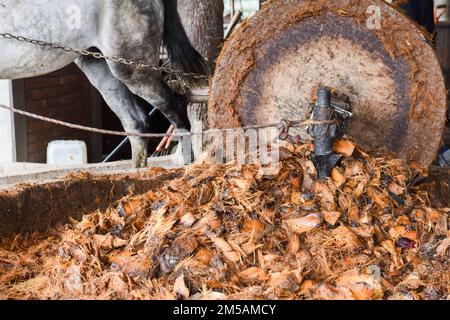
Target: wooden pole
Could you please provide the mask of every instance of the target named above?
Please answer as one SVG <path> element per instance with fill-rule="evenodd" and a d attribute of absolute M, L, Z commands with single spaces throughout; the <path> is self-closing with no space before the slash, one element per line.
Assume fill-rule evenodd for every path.
<path fill-rule="evenodd" d="M 230 18 L 234 16 L 235 12 L 235 0 L 229 0 L 230 12 Z"/>
<path fill-rule="evenodd" d="M 225 30 L 225 34 L 224 38 L 227 39 L 228 39 L 231 34 L 236 26 L 241 20 L 242 16 L 242 12 L 240 11 L 238 11 L 232 18 L 230 23 L 226 31 Z"/>

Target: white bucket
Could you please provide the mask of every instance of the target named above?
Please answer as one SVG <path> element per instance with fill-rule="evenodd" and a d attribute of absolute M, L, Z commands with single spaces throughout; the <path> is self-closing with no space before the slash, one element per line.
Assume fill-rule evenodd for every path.
<path fill-rule="evenodd" d="M 47 164 L 56 165 L 82 165 L 87 164 L 87 148 L 85 142 L 81 141 L 63 141 L 59 140 L 50 142 L 47 148 Z"/>

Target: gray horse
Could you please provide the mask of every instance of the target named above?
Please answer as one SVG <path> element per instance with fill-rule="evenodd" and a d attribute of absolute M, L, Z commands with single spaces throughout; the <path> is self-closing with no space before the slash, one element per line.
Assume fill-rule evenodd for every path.
<path fill-rule="evenodd" d="M 159 66 L 160 44 L 163 42 L 168 51 L 172 68 L 198 74 L 206 74 L 204 60 L 192 46 L 184 30 L 176 8 L 176 0 L 2 0 L 0 4 L 0 33 L 7 33 L 44 41 L 63 44 L 75 48 L 99 51 L 107 56 L 120 57 Z M 1 55 L 0 66 L 0 79 L 13 79 L 39 76 L 56 70 L 75 62 L 102 95 L 109 106 L 117 115 L 126 131 L 131 132 L 145 132 L 147 127 L 148 104 L 155 106 L 179 129 L 189 129 L 185 100 L 170 90 L 164 83 L 162 74 L 149 68 L 139 68 L 41 47 L 31 44 L 0 38 Z M 131 137 L 133 164 L 137 167 L 147 166 L 147 139 Z"/>

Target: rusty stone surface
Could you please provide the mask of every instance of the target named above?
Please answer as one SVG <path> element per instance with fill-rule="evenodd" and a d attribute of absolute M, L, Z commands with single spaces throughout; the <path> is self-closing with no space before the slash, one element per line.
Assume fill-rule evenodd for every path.
<path fill-rule="evenodd" d="M 208 125 L 212 128 L 222 128 L 271 123 L 283 119 L 303 119 L 314 87 L 320 84 L 335 88 L 339 93 L 348 97 L 354 109 L 355 116 L 348 130 L 348 135 L 361 145 L 371 148 L 387 147 L 399 157 L 415 161 L 428 166 L 435 160 L 444 130 L 447 100 L 443 75 L 434 51 L 419 27 L 400 12 L 380 0 L 303 0 L 293 1 L 273 0 L 268 3 L 260 13 L 240 26 L 225 46 L 218 60 L 218 64 L 211 86 L 208 110 Z M 371 29 L 367 28 L 368 7 L 376 4 L 381 10 L 381 29 Z M 305 130 L 300 130 L 300 135 L 307 136 Z"/>

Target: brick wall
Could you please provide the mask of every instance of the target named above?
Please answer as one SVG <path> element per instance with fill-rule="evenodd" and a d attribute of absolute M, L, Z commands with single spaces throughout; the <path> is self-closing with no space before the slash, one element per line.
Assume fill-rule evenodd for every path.
<path fill-rule="evenodd" d="M 24 80 L 24 87 L 25 109 L 30 112 L 72 123 L 91 126 L 91 88 L 89 82 L 78 68 L 73 64 L 65 68 L 50 74 L 43 76 Z M 48 143 L 53 140 L 82 140 L 86 142 L 89 151 L 91 148 L 91 134 L 31 119 L 27 119 L 26 125 L 27 135 L 27 162 L 46 162 L 46 151 Z"/>

